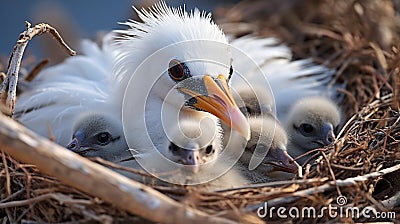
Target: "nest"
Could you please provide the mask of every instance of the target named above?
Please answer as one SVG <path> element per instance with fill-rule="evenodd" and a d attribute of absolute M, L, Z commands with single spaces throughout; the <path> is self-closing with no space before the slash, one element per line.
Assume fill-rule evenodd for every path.
<path fill-rule="evenodd" d="M 216 192 L 204 192 L 192 187 L 164 186 L 151 186 L 156 190 L 187 206 L 204 212 L 208 214 L 246 223 L 255 223 L 265 221 L 283 221 L 276 213 L 263 219 L 257 216 L 257 211 L 268 202 L 268 206 L 303 209 L 312 207 L 318 211 L 324 211 L 322 216 L 297 218 L 290 217 L 286 218 L 294 221 L 333 222 L 396 221 L 396 217 L 400 217 L 399 203 L 392 202 L 399 201 L 400 181 L 400 150 L 400 114 L 399 106 L 400 76 L 399 72 L 400 58 L 398 40 L 399 30 L 397 6 L 395 1 L 313 1 L 260 1 L 243 1 L 232 7 L 217 8 L 215 13 L 216 19 L 226 32 L 239 36 L 255 32 L 262 36 L 275 36 L 290 46 L 296 59 L 311 57 L 317 62 L 337 70 L 335 82 L 346 83 L 345 88 L 340 90 L 344 95 L 341 107 L 346 115 L 346 120 L 335 144 L 325 148 L 312 151 L 316 162 L 307 166 L 302 178 L 234 189 L 228 189 Z M 22 164 L 3 152 L 0 164 L 0 182 L 5 184 L 0 185 L 0 215 L 4 222 L 100 222 L 104 223 L 121 222 L 143 222 L 147 220 L 126 212 L 100 199 L 74 189 L 49 176 L 43 175 L 34 165 Z M 322 208 L 330 205 L 338 207 L 373 208 L 379 212 L 392 212 L 395 216 L 380 218 L 364 217 L 332 217 Z M 105 165 L 112 166 L 111 164 L 97 160 Z"/>

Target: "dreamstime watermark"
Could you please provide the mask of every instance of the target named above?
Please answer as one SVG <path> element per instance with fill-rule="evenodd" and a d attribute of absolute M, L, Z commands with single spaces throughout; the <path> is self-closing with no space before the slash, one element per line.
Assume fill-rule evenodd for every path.
<path fill-rule="evenodd" d="M 261 218 L 280 218 L 284 219 L 289 218 L 321 218 L 325 217 L 334 218 L 351 218 L 356 219 L 360 218 L 373 219 L 396 219 L 396 212 L 377 211 L 374 207 L 369 206 L 362 208 L 350 206 L 347 206 L 347 198 L 344 196 L 339 196 L 336 201 L 338 203 L 334 205 L 332 204 L 318 208 L 307 206 L 301 208 L 295 207 L 282 207 L 268 206 L 268 202 L 264 202 L 264 204 L 257 209 L 257 215 Z"/>

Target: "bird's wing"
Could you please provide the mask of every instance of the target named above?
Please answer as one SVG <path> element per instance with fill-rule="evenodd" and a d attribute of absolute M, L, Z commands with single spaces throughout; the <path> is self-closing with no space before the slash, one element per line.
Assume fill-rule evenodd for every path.
<path fill-rule="evenodd" d="M 251 84 L 258 85 L 265 82 L 265 78 L 270 86 L 275 99 L 276 108 L 277 114 L 280 120 L 284 120 L 291 105 L 298 100 L 307 96 L 324 95 L 330 97 L 337 97 L 337 88 L 342 87 L 336 84 L 329 87 L 328 83 L 334 78 L 335 71 L 324 66 L 313 63 L 311 59 L 296 60 L 292 60 L 292 54 L 289 48 L 285 45 L 281 44 L 274 38 L 259 38 L 252 36 L 245 36 L 234 40 L 230 43 L 233 47 L 241 50 L 253 60 L 246 59 L 242 54 L 233 54 L 233 66 L 234 70 L 239 71 Z M 235 79 L 232 79 L 232 85 L 235 86 Z"/>
<path fill-rule="evenodd" d="M 111 97 L 115 87 L 112 77 L 112 54 L 107 52 L 110 48 L 105 47 L 100 48 L 93 42 L 86 40 L 82 42 L 81 48 L 82 54 L 74 57 L 69 58 L 57 65 L 45 69 L 30 83 L 28 89 L 18 96 L 15 112 L 15 118 L 30 129 L 45 137 L 49 137 L 48 125 L 55 137 L 55 141 L 60 144 L 66 144 L 72 136 L 72 128 L 74 120 L 81 113 L 90 110 L 111 110 L 116 107 L 109 106 L 117 102 Z"/>

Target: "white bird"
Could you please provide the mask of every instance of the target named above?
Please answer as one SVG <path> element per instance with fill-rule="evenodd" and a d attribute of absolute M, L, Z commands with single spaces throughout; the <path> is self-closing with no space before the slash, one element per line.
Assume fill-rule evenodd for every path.
<path fill-rule="evenodd" d="M 332 144 L 335 139 L 335 130 L 337 130 L 341 120 L 341 115 L 338 106 L 331 100 L 324 97 L 317 96 L 315 97 L 310 97 L 302 99 L 293 105 L 293 106 L 290 110 L 285 126 L 289 136 L 290 147 L 293 148 L 292 155 L 296 157 L 312 149 L 320 148 Z M 299 161 L 305 162 L 305 158 Z"/>
<path fill-rule="evenodd" d="M 112 162 L 120 162 L 132 158 L 132 155 L 126 143 L 120 116 L 116 116 L 113 114 L 109 114 L 102 112 L 87 112 L 79 116 L 76 123 L 73 127 L 73 138 L 69 144 L 67 144 L 66 148 L 83 156 L 88 157 L 99 157 Z"/>
<path fill-rule="evenodd" d="M 204 117 L 211 113 L 238 132 L 247 140 L 250 134 L 249 126 L 246 118 L 240 111 L 231 95 L 228 85 L 229 76 L 233 73 L 231 68 L 232 56 L 230 47 L 224 34 L 216 24 L 212 22 L 211 15 L 199 12 L 196 8 L 193 12 L 188 13 L 181 9 L 170 8 L 163 3 L 154 5 L 151 10 L 136 11 L 143 22 L 131 21 L 124 23 L 130 29 L 117 31 L 122 36 L 118 43 L 119 54 L 116 59 L 115 64 L 116 78 L 120 84 L 120 97 L 124 97 L 123 106 L 123 123 L 128 145 L 131 149 L 135 150 L 135 158 L 141 163 L 146 163 L 146 154 L 161 148 L 171 128 L 178 123 L 180 112 L 187 116 Z M 151 172 L 151 168 L 146 170 Z"/>

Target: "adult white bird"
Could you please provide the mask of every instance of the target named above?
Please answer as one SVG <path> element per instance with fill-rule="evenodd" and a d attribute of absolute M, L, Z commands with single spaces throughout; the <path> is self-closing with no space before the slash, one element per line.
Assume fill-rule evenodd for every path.
<path fill-rule="evenodd" d="M 293 106 L 290 110 L 285 126 L 289 136 L 290 147 L 293 149 L 292 155 L 296 157 L 312 149 L 320 148 L 332 144 L 335 140 L 335 130 L 337 130 L 341 120 L 341 115 L 338 106 L 331 100 L 327 98 L 318 96 L 315 96 L 302 99 L 293 105 Z M 298 161 L 304 162 L 306 157 Z"/>
<path fill-rule="evenodd" d="M 54 136 L 54 141 L 60 145 L 65 146 L 72 140 L 72 136 L 76 134 L 74 128 L 86 118 L 81 117 L 85 115 L 89 122 L 94 119 L 89 114 L 103 112 L 103 117 L 110 121 L 115 127 L 121 118 L 120 99 L 115 98 L 118 84 L 114 81 L 112 73 L 113 61 L 113 52 L 110 40 L 110 36 L 104 38 L 102 49 L 96 44 L 87 40 L 82 41 L 81 48 L 82 53 L 80 55 L 66 59 L 63 63 L 47 68 L 40 72 L 36 78 L 29 84 L 28 89 L 18 96 L 15 112 L 15 118 L 20 122 L 37 133 L 45 137 L 49 138 Z M 111 121 L 109 117 L 114 117 Z"/>
<path fill-rule="evenodd" d="M 211 113 L 238 132 L 247 140 L 250 134 L 249 126 L 246 118 L 240 111 L 231 95 L 228 85 L 229 78 L 232 74 L 232 60 L 231 48 L 224 34 L 220 29 L 211 19 L 211 15 L 199 12 L 196 8 L 193 12 L 188 13 L 181 9 L 169 8 L 164 2 L 154 5 L 150 10 L 137 11 L 138 15 L 143 22 L 131 21 L 123 23 L 131 28 L 117 32 L 122 36 L 118 43 L 119 54 L 116 59 L 115 66 L 116 78 L 120 84 L 120 96 L 124 97 L 123 108 L 123 124 L 129 147 L 136 150 L 135 157 L 140 163 L 146 163 L 146 153 L 150 153 L 153 149 L 160 150 L 171 128 L 178 123 L 180 112 L 187 116 L 204 117 Z M 150 173 L 153 167 L 147 169 Z"/>

